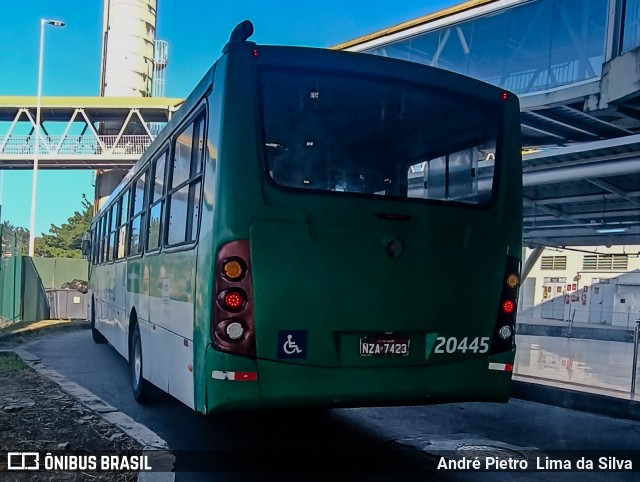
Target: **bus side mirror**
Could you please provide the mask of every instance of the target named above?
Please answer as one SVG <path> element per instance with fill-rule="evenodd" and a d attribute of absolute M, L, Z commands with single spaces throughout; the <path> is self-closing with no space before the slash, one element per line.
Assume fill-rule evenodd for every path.
<path fill-rule="evenodd" d="M 88 239 L 83 239 L 82 242 L 81 250 L 83 256 L 88 257 L 91 253 L 91 241 Z"/>

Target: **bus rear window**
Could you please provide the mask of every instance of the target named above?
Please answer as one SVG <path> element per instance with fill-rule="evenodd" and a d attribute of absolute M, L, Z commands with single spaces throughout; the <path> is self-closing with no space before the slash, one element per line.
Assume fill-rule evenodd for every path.
<path fill-rule="evenodd" d="M 491 198 L 495 167 L 495 151 L 500 122 L 500 106 L 477 99 L 469 95 L 433 89 L 428 86 L 402 82 L 393 78 L 370 78 L 322 73 L 265 69 L 261 76 L 264 128 L 267 171 L 275 183 L 284 187 L 336 192 L 460 202 L 472 204 L 486 204 Z"/>

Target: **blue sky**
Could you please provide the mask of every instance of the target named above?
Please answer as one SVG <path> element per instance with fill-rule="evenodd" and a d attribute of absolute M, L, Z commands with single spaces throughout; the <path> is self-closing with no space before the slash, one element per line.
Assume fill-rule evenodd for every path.
<path fill-rule="evenodd" d="M 256 28 L 252 40 L 258 43 L 326 47 L 459 3 L 459 0 L 398 0 L 390 1 L 352 0 L 348 1 L 326 0 L 322 2 L 251 0 L 240 2 L 223 2 L 212 0 L 158 0 L 156 38 L 169 41 L 169 56 L 165 93 L 167 97 L 186 97 L 220 53 L 233 27 L 242 20 L 250 19 Z M 102 0 L 10 0 L 3 3 L 3 14 L 0 18 L 0 95 L 36 95 L 40 18 L 61 19 L 67 24 L 63 29 L 47 27 L 45 39 L 42 96 L 82 95 L 93 96 L 99 93 L 102 11 Z M 81 210 L 82 193 L 93 198 L 93 171 L 41 171 L 38 176 L 36 233 L 48 232 L 51 224 L 61 225 L 76 210 Z M 29 227 L 32 170 L 20 171 L 2 171 L 2 218 L 17 226 Z M 0 137 L 8 127 L 0 125 Z"/>

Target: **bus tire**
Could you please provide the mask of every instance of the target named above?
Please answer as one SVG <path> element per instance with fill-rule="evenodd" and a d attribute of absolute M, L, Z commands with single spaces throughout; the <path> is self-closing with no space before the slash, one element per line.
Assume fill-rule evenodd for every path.
<path fill-rule="evenodd" d="M 90 322 L 92 338 L 95 344 L 106 344 L 107 340 L 98 330 L 95 325 L 95 309 L 93 300 L 92 299 L 91 307 Z"/>
<path fill-rule="evenodd" d="M 130 369 L 131 381 L 134 397 L 137 403 L 143 404 L 149 400 L 149 395 L 150 385 L 148 381 L 143 378 L 143 361 L 141 345 L 141 340 L 139 327 L 137 321 L 133 326 L 133 330 L 131 338 L 129 363 Z"/>

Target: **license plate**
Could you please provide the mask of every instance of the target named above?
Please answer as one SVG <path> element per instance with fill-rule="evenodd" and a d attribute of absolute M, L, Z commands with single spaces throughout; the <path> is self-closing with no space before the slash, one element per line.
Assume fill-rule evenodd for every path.
<path fill-rule="evenodd" d="M 409 356 L 409 338 L 396 338 L 366 337 L 360 339 L 360 344 L 359 351 L 361 356 Z"/>

